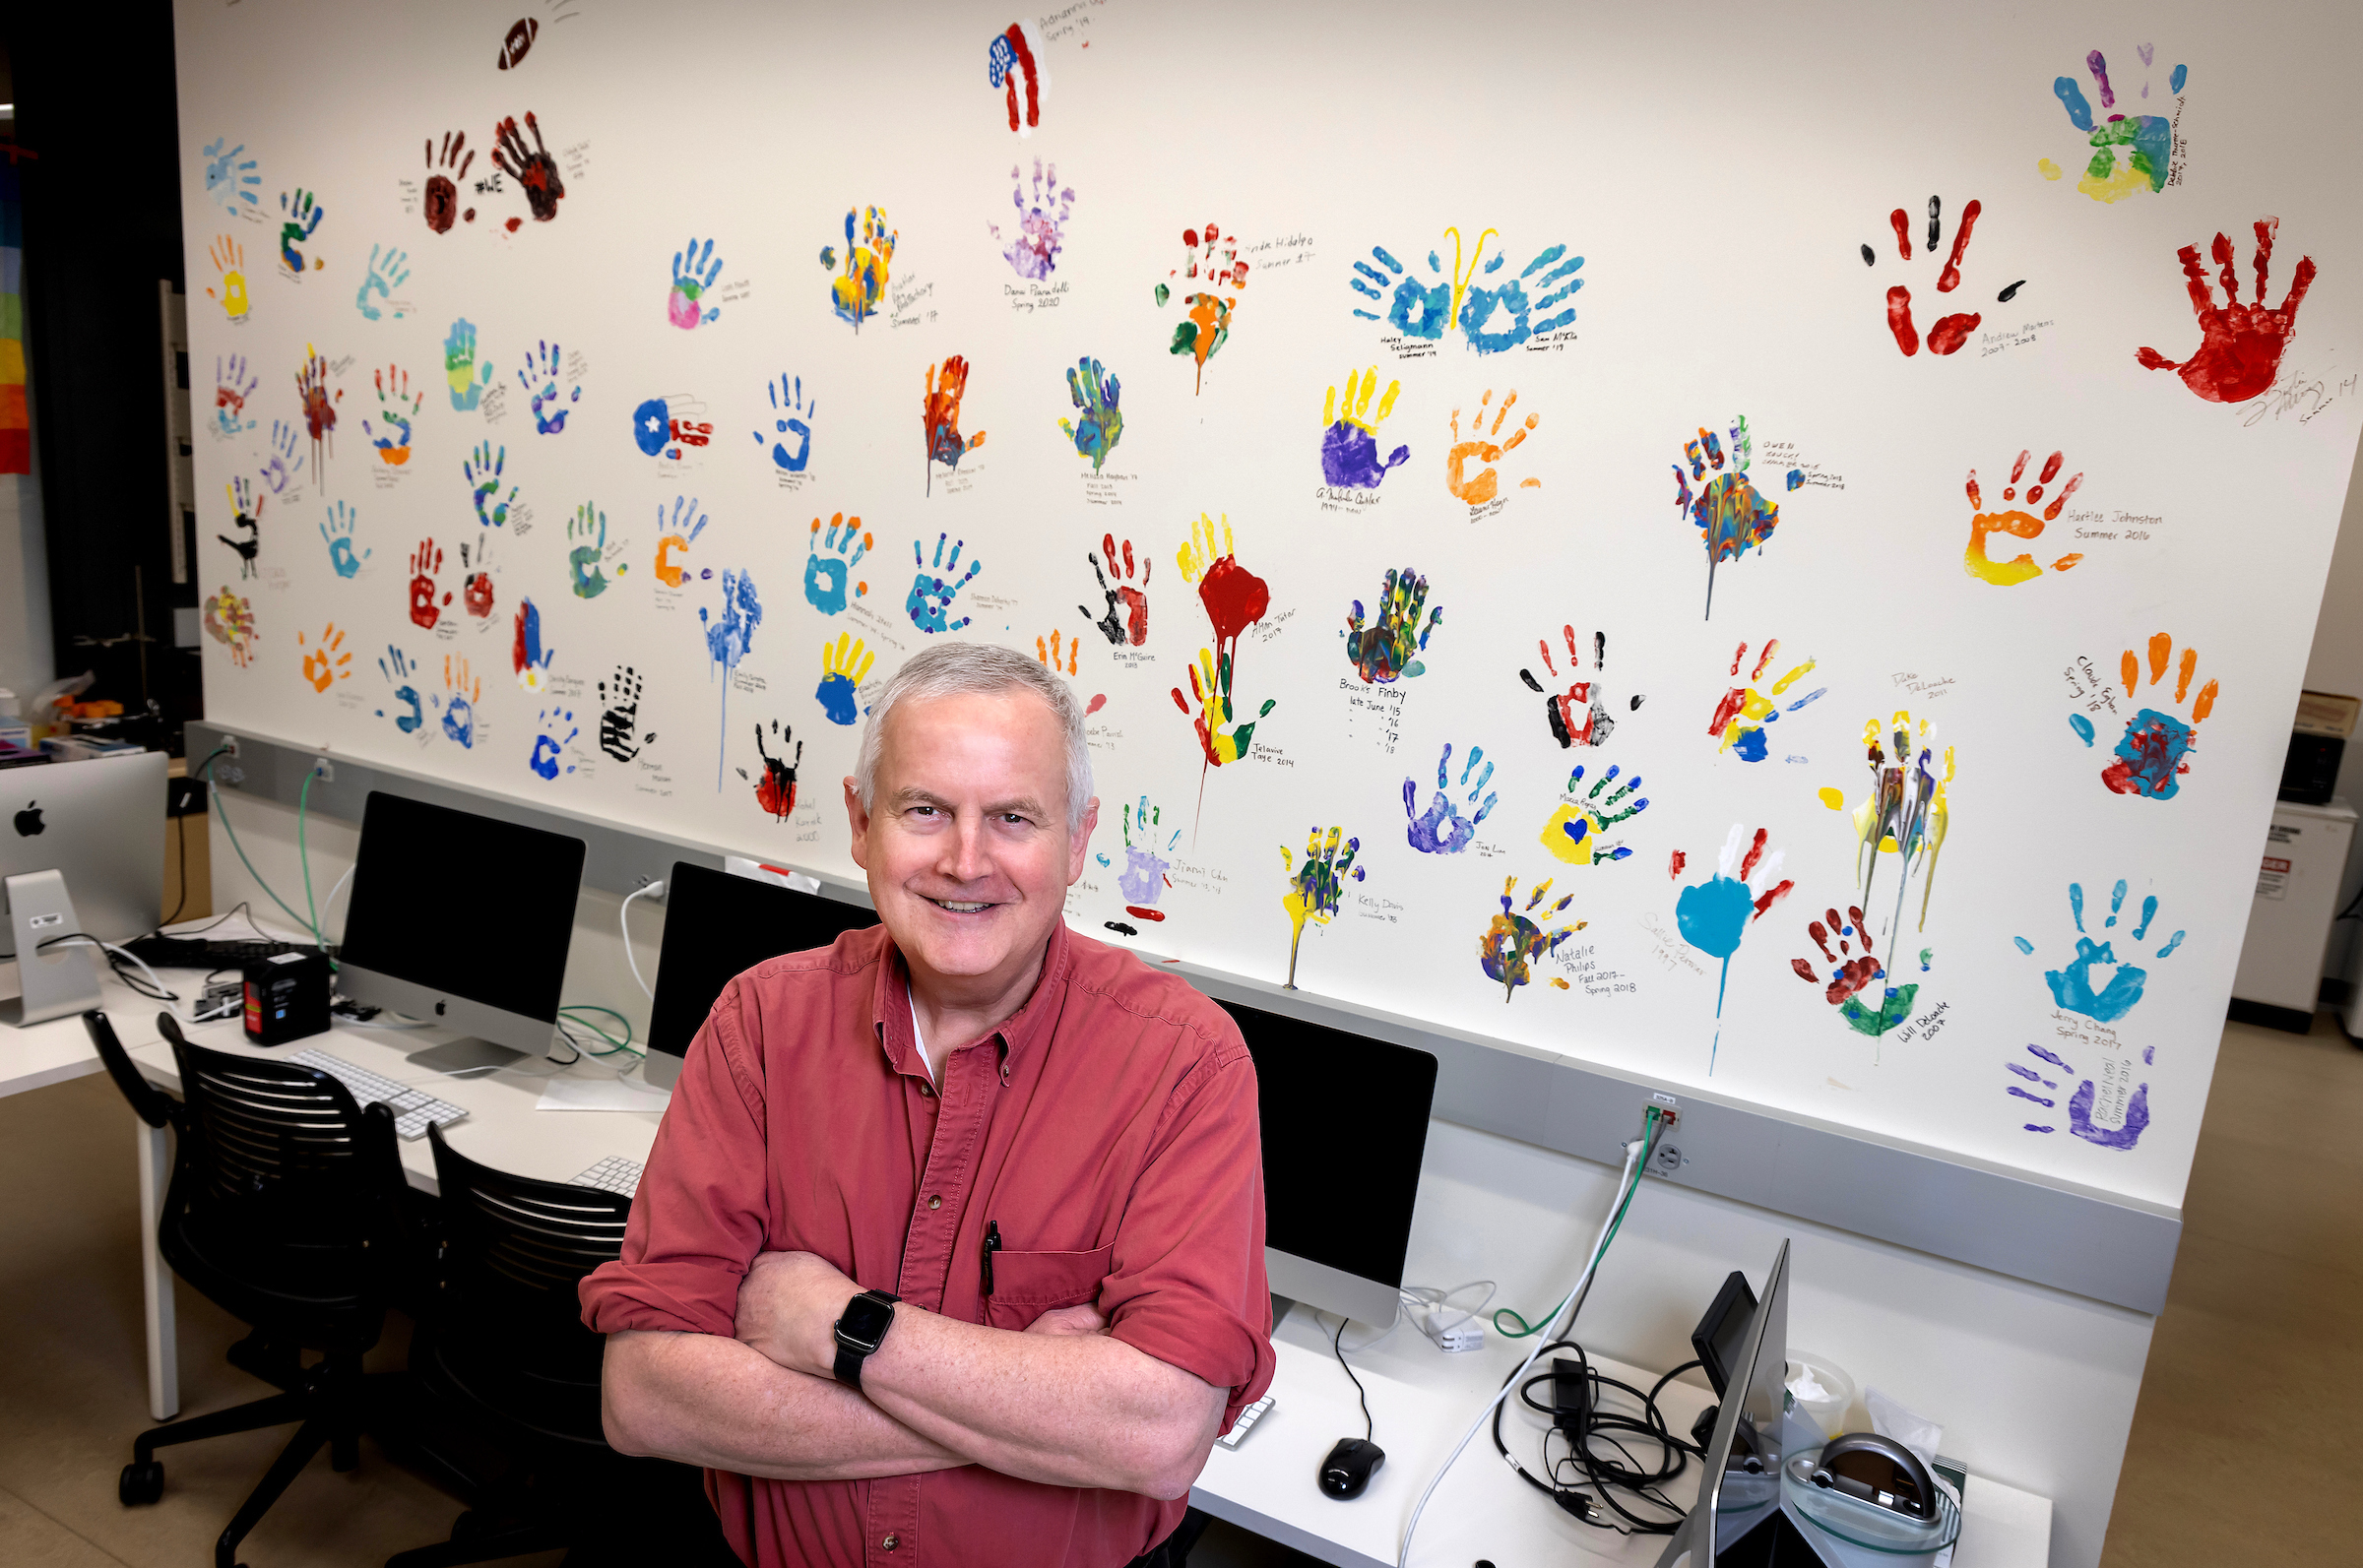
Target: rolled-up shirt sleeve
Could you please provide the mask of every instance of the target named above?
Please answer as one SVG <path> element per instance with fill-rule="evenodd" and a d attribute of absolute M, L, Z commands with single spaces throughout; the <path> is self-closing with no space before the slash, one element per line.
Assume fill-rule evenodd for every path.
<path fill-rule="evenodd" d="M 1264 1259 L 1264 1208 L 1255 1076 L 1245 1044 L 1235 1037 L 1219 1045 L 1177 1087 L 1149 1160 L 1131 1193 L 1116 1236 L 1113 1271 L 1103 1285 L 1099 1305 L 1115 1338 L 1229 1392 L 1225 1425 L 1265 1391 L 1273 1377 L 1272 1321 Z"/>
<path fill-rule="evenodd" d="M 618 1260 L 599 1267 L 579 1286 L 585 1324 L 598 1333 L 637 1330 L 675 1331 L 732 1336 L 740 1283 L 768 1233 L 767 1157 L 757 1053 L 747 1047 L 749 998 L 742 978 L 728 986 L 688 1049 L 636 1194 Z"/>

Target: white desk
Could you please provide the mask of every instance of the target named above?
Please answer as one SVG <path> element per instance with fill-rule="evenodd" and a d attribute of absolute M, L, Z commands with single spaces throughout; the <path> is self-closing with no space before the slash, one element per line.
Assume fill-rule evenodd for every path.
<path fill-rule="evenodd" d="M 1346 1351 L 1366 1389 L 1385 1463 L 1361 1498 L 1341 1503 L 1319 1492 L 1316 1468 L 1336 1440 L 1365 1430 L 1356 1391 L 1330 1351 L 1334 1318 L 1321 1320 L 1300 1305 L 1276 1328 L 1275 1405 L 1235 1451 L 1216 1447 L 1190 1497 L 1193 1504 L 1226 1521 L 1344 1568 L 1392 1568 L 1411 1509 L 1444 1456 L 1530 1345 L 1493 1336 L 1482 1350 L 1446 1355 L 1408 1323 L 1358 1354 L 1353 1348 L 1373 1332 L 1358 1323 L 1346 1331 Z M 1649 1567 L 1663 1550 L 1665 1537 L 1624 1537 L 1582 1524 L 1555 1507 L 1502 1464 L 1486 1432 L 1478 1433 L 1428 1504 L 1413 1544 L 1412 1564 L 1457 1568 L 1482 1558 L 1505 1565 L 1593 1561 Z M 1966 1489 L 1955 1568 L 2037 1568 L 2048 1560 L 2051 1502 L 1973 1474 Z M 1683 1434 L 1709 1400 L 1707 1390 L 1678 1380 L 1659 1397 L 1670 1427 Z M 1504 1414 L 1504 1435 L 1530 1471 L 1538 1471 L 1541 1418 L 1515 1406 Z M 1596 1358 L 1592 1364 L 1605 1375 L 1646 1390 L 1658 1374 Z M 1695 1496 L 1700 1472 L 1695 1461 L 1667 1492 L 1686 1507 Z M 1645 1445 L 1635 1445 L 1636 1459 L 1652 1458 Z"/>
<path fill-rule="evenodd" d="M 403 1059 L 406 1054 L 455 1037 L 442 1030 L 377 1030 L 336 1023 L 328 1033 L 277 1047 L 250 1046 L 234 1019 L 183 1029 L 191 1042 L 237 1054 L 284 1059 L 298 1049 L 317 1048 L 394 1081 L 415 1083 L 471 1113 L 444 1134 L 454 1148 L 488 1165 L 542 1179 L 566 1181 L 609 1155 L 645 1161 L 661 1116 L 657 1111 L 537 1111 L 536 1104 L 549 1076 L 612 1077 L 614 1070 L 589 1058 L 557 1073 L 550 1062 L 527 1058 L 517 1070 L 465 1078 L 430 1078 Z M 135 1120 L 140 1177 L 142 1246 L 151 1411 L 156 1420 L 170 1419 L 180 1409 L 172 1276 L 156 1248 L 158 1225 L 171 1170 L 166 1133 Z M 0 1094 L 15 1093 L 103 1070 L 81 1018 L 76 1016 L 25 1028 L 0 1028 Z M 154 1023 L 160 1006 L 107 976 L 102 981 L 105 1011 L 132 1059 L 149 1082 L 178 1094 L 177 1065 Z M 422 1138 L 398 1146 L 410 1185 L 430 1194 L 438 1191 L 429 1143 Z M 199 972 L 160 971 L 166 985 L 193 996 Z"/>

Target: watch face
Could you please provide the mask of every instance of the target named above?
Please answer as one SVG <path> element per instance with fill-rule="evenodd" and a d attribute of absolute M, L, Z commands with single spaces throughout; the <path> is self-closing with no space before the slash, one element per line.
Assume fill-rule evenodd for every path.
<path fill-rule="evenodd" d="M 850 1301 L 836 1325 L 836 1338 L 845 1347 L 864 1354 L 875 1352 L 892 1320 L 893 1305 L 862 1293 Z"/>

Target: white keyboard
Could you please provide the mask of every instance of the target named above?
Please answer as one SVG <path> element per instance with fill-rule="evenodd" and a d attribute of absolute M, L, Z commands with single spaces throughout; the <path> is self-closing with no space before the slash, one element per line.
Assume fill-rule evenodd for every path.
<path fill-rule="evenodd" d="M 415 1087 L 403 1085 L 316 1049 L 304 1049 L 287 1059 L 324 1072 L 344 1083 L 362 1107 L 384 1101 L 394 1113 L 397 1133 L 404 1141 L 422 1138 L 430 1125 L 450 1125 L 468 1114 L 465 1108 L 432 1097 Z"/>
<path fill-rule="evenodd" d="M 617 1156 L 610 1156 L 602 1160 L 572 1179 L 571 1184 L 590 1187 L 629 1198 L 634 1197 L 644 1168 L 641 1162 Z"/>
<path fill-rule="evenodd" d="M 1244 1409 L 1233 1426 L 1218 1438 L 1219 1444 L 1227 1449 L 1236 1450 L 1256 1422 L 1273 1408 L 1276 1402 L 1273 1396 L 1267 1395 Z"/>

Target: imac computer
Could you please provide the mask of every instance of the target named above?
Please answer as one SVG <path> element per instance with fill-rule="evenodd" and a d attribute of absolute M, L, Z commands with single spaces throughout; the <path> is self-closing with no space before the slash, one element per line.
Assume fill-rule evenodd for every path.
<path fill-rule="evenodd" d="M 510 1065 L 522 1054 L 545 1054 L 554 1034 L 585 853 L 583 840 L 373 790 L 367 798 L 340 957 L 339 990 L 357 1003 L 382 1007 L 458 1031 L 466 1037 L 410 1055 L 415 1063 L 444 1072 Z"/>
<path fill-rule="evenodd" d="M 1258 1086 L 1267 1228 L 1266 1269 L 1273 1294 L 1374 1325 L 1391 1324 L 1397 1311 L 1437 1071 L 1437 1057 L 1426 1052 L 1241 1004 L 1223 1004 L 1239 1025 L 1254 1062 Z"/>
<path fill-rule="evenodd" d="M 8 770 L 0 779 L 0 897 L 7 918 L 0 926 L 0 958 L 18 958 L 22 997 L 9 1003 L 5 1023 L 33 1024 L 98 1005 L 96 954 L 83 943 L 42 946 L 77 933 L 106 941 L 124 943 L 155 929 L 161 914 L 167 757 L 159 751 Z"/>
<path fill-rule="evenodd" d="M 773 882 L 679 862 L 674 865 L 666 893 L 667 912 L 655 986 L 643 1078 L 652 1086 L 669 1088 L 677 1080 L 685 1053 L 724 988 L 738 974 L 775 956 L 829 945 L 843 932 L 876 925 L 876 914 L 865 907 L 785 887 Z"/>

